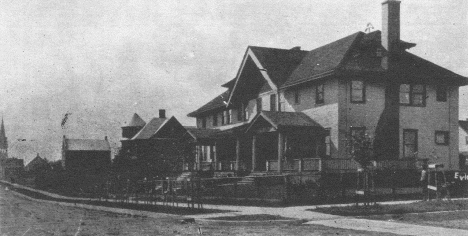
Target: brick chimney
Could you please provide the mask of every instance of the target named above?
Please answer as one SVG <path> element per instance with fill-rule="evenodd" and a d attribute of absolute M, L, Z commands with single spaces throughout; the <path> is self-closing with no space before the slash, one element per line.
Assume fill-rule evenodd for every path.
<path fill-rule="evenodd" d="M 159 118 L 161 118 L 165 119 L 166 117 L 166 110 L 164 109 L 159 109 Z"/>
<path fill-rule="evenodd" d="M 398 46 L 400 39 L 400 0 L 387 0 L 382 3 L 382 35 L 381 33 L 382 46 L 391 54 L 398 51 Z"/>

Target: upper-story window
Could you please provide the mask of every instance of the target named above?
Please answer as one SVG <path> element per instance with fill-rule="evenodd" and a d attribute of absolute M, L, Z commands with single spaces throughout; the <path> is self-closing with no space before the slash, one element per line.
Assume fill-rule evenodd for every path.
<path fill-rule="evenodd" d="M 294 97 L 294 103 L 296 104 L 300 104 L 300 89 L 298 88 L 293 91 Z"/>
<path fill-rule="evenodd" d="M 449 143 L 449 132 L 447 131 L 435 131 L 435 143 L 439 145 L 448 145 Z"/>
<path fill-rule="evenodd" d="M 229 110 L 225 110 L 223 115 L 224 117 L 224 124 L 231 124 L 232 118 L 232 111 L 230 108 Z"/>
<path fill-rule="evenodd" d="M 400 104 L 404 105 L 417 106 L 425 106 L 426 94 L 425 86 L 420 84 L 401 84 L 400 87 Z"/>
<path fill-rule="evenodd" d="M 271 94 L 270 97 L 270 111 L 276 111 L 276 94 Z"/>
<path fill-rule="evenodd" d="M 226 123 L 225 117 L 225 113 L 223 110 L 221 113 L 221 125 L 225 125 Z"/>
<path fill-rule="evenodd" d="M 202 119 L 201 124 L 202 128 L 206 128 L 206 117 L 202 117 Z"/>
<path fill-rule="evenodd" d="M 215 114 L 213 115 L 212 126 L 217 126 L 218 124 L 218 114 Z"/>
<path fill-rule="evenodd" d="M 244 105 L 243 104 L 236 110 L 237 112 L 237 121 L 242 121 L 243 119 L 243 109 Z"/>
<path fill-rule="evenodd" d="M 247 121 L 249 118 L 248 103 L 244 103 L 242 104 L 243 108 L 244 109 L 242 109 L 244 121 Z"/>
<path fill-rule="evenodd" d="M 316 86 L 316 104 L 320 104 L 324 103 L 324 84 L 320 84 Z"/>
<path fill-rule="evenodd" d="M 363 81 L 358 80 L 354 80 L 352 81 L 351 82 L 351 102 L 356 103 L 364 103 L 365 101 L 365 85 Z"/>
<path fill-rule="evenodd" d="M 262 107 L 262 99 L 261 97 L 256 99 L 257 113 L 259 113 L 263 110 Z"/>
<path fill-rule="evenodd" d="M 403 132 L 403 156 L 406 158 L 411 158 L 416 156 L 418 149 L 418 130 L 412 129 L 404 129 Z"/>
<path fill-rule="evenodd" d="M 437 86 L 436 91 L 436 100 L 439 102 L 446 102 L 447 100 L 447 87 L 445 86 L 439 86 L 441 85 Z"/>

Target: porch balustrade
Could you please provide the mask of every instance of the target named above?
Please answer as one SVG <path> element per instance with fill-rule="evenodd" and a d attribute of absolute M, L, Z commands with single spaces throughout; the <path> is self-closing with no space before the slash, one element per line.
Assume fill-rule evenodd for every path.
<path fill-rule="evenodd" d="M 218 163 L 218 169 L 216 170 L 223 171 L 235 171 L 236 161 L 221 161 L 219 162 Z"/>
<path fill-rule="evenodd" d="M 339 159 L 335 158 L 331 159 L 319 158 L 306 158 L 302 159 L 295 159 L 288 162 L 283 162 L 283 170 L 288 171 L 326 171 L 349 170 L 356 170 L 359 168 L 359 164 L 352 159 Z M 416 169 L 421 167 L 427 161 L 423 159 L 408 159 L 406 160 L 388 160 L 374 161 L 373 164 L 377 169 L 389 168 L 400 169 Z M 266 160 L 266 171 L 278 171 L 278 160 Z"/>

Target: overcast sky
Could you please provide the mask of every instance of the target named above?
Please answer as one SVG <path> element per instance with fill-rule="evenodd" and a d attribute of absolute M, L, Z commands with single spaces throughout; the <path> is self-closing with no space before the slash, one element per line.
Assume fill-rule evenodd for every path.
<path fill-rule="evenodd" d="M 165 108 L 169 116 L 173 115 L 184 124 L 193 125 L 194 120 L 185 116 L 222 92 L 221 84 L 235 77 L 247 45 L 283 48 L 301 47 L 307 51 L 366 28 L 367 23 L 371 22 L 377 31 L 381 29 L 381 0 L 359 0 L 247 1 L 207 1 L 131 0 L 127 1 L 67 0 L 50 0 L 8 1 L 0 0 L 0 111 L 4 117 L 7 135 L 10 141 L 10 155 L 30 160 L 38 153 L 49 159 L 60 159 L 61 135 L 77 138 L 103 138 L 106 134 L 115 145 L 119 142 L 120 128 L 136 112 L 146 121 L 158 114 L 158 109 Z M 468 1 L 462 0 L 403 0 L 401 6 L 401 39 L 418 44 L 409 51 L 464 76 L 468 76 Z M 460 94 L 460 118 L 468 118 L 468 89 L 462 88 Z M 67 112 L 71 113 L 64 130 L 61 126 L 62 118 Z"/>

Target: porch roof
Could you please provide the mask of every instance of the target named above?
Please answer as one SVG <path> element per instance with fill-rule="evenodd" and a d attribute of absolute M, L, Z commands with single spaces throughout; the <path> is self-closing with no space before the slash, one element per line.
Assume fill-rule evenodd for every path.
<path fill-rule="evenodd" d="M 261 118 L 268 122 L 273 128 L 278 129 L 284 128 L 305 127 L 310 127 L 323 128 L 322 126 L 305 114 L 301 112 L 279 112 L 267 111 L 263 111 L 255 116 L 249 125 L 245 132 L 249 132 L 253 126 L 261 120 Z"/>

